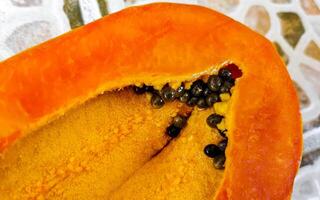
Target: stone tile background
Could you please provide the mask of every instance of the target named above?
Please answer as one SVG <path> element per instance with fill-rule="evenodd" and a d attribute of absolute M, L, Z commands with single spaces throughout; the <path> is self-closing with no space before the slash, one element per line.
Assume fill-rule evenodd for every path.
<path fill-rule="evenodd" d="M 305 200 L 320 199 L 320 144 L 320 0 L 169 0 L 167 1 L 202 5 L 219 11 L 243 23 L 271 40 L 286 64 L 289 72 L 296 86 L 299 95 L 302 115 L 304 120 L 304 137 L 305 141 L 304 154 L 300 171 L 296 179 L 294 190 L 293 199 Z M 158 1 L 150 0 L 0 0 L 0 60 L 7 58 L 21 51 L 72 29 L 83 25 L 110 13 L 115 12 L 129 6 L 143 4 Z"/>

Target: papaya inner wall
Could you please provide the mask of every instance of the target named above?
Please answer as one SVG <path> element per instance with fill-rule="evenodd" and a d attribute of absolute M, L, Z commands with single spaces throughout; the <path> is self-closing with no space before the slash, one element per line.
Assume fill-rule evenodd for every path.
<path fill-rule="evenodd" d="M 179 137 L 171 140 L 164 132 L 176 114 L 192 111 L 178 102 L 167 103 L 162 109 L 153 109 L 146 95 L 135 95 L 130 88 L 120 91 L 108 92 L 67 113 L 59 119 L 30 134 L 12 146 L 0 160 L 0 199 L 25 199 L 35 197 L 41 197 L 53 199 L 69 198 L 86 199 L 99 199 L 112 198 L 116 199 L 118 194 L 130 195 L 133 188 L 137 187 L 159 195 L 177 197 L 183 195 L 186 189 L 194 191 L 193 199 L 202 198 L 208 198 L 214 195 L 215 189 L 219 184 L 224 171 L 215 170 L 211 161 L 203 153 L 203 146 L 208 143 L 217 142 L 220 138 L 206 124 L 206 119 L 210 111 L 192 112 L 188 124 L 182 131 Z M 159 178 L 163 179 L 162 184 L 174 184 L 176 189 L 166 188 L 157 182 Z M 155 185 L 151 188 L 146 186 L 143 181 L 136 183 L 141 180 L 148 179 L 150 185 Z M 149 195 L 146 191 L 140 195 Z"/>

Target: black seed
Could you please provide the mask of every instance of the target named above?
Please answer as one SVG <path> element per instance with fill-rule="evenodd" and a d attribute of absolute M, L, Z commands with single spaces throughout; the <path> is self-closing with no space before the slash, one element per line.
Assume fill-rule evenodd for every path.
<path fill-rule="evenodd" d="M 178 115 L 175 117 L 174 117 L 173 121 L 173 125 L 176 127 L 181 129 L 182 128 L 186 125 L 187 119 L 185 117 Z"/>
<path fill-rule="evenodd" d="M 224 80 L 229 80 L 227 81 L 233 80 L 231 71 L 229 69 L 225 68 L 221 68 L 219 71 L 218 75 L 220 75 L 218 76 Z"/>
<path fill-rule="evenodd" d="M 220 92 L 222 93 L 226 93 L 230 91 L 230 90 L 234 85 L 235 84 L 231 81 L 224 81 L 223 85 L 220 87 Z"/>
<path fill-rule="evenodd" d="M 216 92 L 217 90 L 218 92 L 222 84 L 222 81 L 220 77 L 216 75 L 211 75 L 208 80 L 208 83 L 207 83 L 210 90 Z"/>
<path fill-rule="evenodd" d="M 176 89 L 176 97 L 179 97 L 183 96 L 185 92 L 185 88 L 184 84 L 180 84 L 182 85 L 180 86 Z"/>
<path fill-rule="evenodd" d="M 209 107 L 213 106 L 213 104 L 219 101 L 219 95 L 214 93 L 210 94 L 210 95 L 205 98 L 207 99 L 205 99 L 207 104 Z"/>
<path fill-rule="evenodd" d="M 187 101 L 187 105 L 191 107 L 192 107 L 196 105 L 198 101 L 198 97 L 192 97 Z"/>
<path fill-rule="evenodd" d="M 221 151 L 225 151 L 225 150 L 227 146 L 228 141 L 229 140 L 225 139 L 221 141 L 217 144 L 217 145 Z"/>
<path fill-rule="evenodd" d="M 148 92 L 153 92 L 154 91 L 154 87 L 152 86 L 145 86 L 145 91 Z"/>
<path fill-rule="evenodd" d="M 164 100 L 167 101 L 173 101 L 175 98 L 176 93 L 175 90 L 168 85 L 167 85 L 163 87 L 161 91 L 161 93 L 163 97 Z"/>
<path fill-rule="evenodd" d="M 197 102 L 197 105 L 198 107 L 203 109 L 208 107 L 208 104 L 207 106 L 206 102 L 204 98 L 200 98 Z"/>
<path fill-rule="evenodd" d="M 152 106 L 155 108 L 161 108 L 165 103 L 161 96 L 155 93 L 152 95 L 151 102 Z"/>
<path fill-rule="evenodd" d="M 144 94 L 146 92 L 145 87 L 145 86 L 140 87 L 136 86 L 134 86 L 133 89 L 135 93 L 141 95 L 139 94 Z"/>
<path fill-rule="evenodd" d="M 190 94 L 187 90 L 179 99 L 181 102 L 186 103 L 190 98 Z"/>
<path fill-rule="evenodd" d="M 170 137 L 174 137 L 173 138 L 178 136 L 180 132 L 181 129 L 173 125 L 171 125 L 167 128 L 166 132 L 168 136 L 169 135 Z"/>
<path fill-rule="evenodd" d="M 212 128 L 216 128 L 216 125 L 220 123 L 222 121 L 223 117 L 223 116 L 216 114 L 211 114 L 207 119 L 207 124 Z"/>
<path fill-rule="evenodd" d="M 191 85 L 191 89 L 190 90 L 192 95 L 196 97 L 200 97 L 203 93 L 205 84 L 202 80 L 198 80 L 192 83 L 194 84 Z"/>
<path fill-rule="evenodd" d="M 208 145 L 204 148 L 204 152 L 208 157 L 212 158 L 216 157 L 222 153 L 218 146 L 214 144 L 210 144 Z"/>
<path fill-rule="evenodd" d="M 227 130 L 226 129 L 224 130 L 219 130 L 218 128 L 218 131 L 221 136 L 226 138 L 226 134 Z"/>
<path fill-rule="evenodd" d="M 218 169 L 224 169 L 225 167 L 225 163 L 226 159 L 225 154 L 221 154 L 217 156 L 216 156 L 213 161 L 214 165 L 215 168 Z"/>
<path fill-rule="evenodd" d="M 229 88 L 225 87 L 221 87 L 220 90 L 221 93 L 224 93 L 229 92 Z"/>
<path fill-rule="evenodd" d="M 207 97 L 208 96 L 213 93 L 212 92 L 207 86 L 206 86 L 203 92 L 203 96 Z"/>

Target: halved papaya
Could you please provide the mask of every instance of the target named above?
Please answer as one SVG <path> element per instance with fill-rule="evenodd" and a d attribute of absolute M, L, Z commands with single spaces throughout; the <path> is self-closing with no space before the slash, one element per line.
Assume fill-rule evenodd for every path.
<path fill-rule="evenodd" d="M 0 63 L 0 147 L 2 154 L 0 162 L 0 199 L 260 199 L 290 199 L 293 181 L 299 166 L 302 147 L 301 120 L 296 93 L 284 65 L 271 43 L 261 36 L 229 18 L 208 9 L 196 6 L 178 4 L 160 3 L 126 9 L 30 49 Z"/>

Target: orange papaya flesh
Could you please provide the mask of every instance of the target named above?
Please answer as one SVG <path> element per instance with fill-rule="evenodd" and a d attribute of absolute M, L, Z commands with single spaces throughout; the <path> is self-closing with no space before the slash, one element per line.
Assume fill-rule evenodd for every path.
<path fill-rule="evenodd" d="M 290 199 L 293 181 L 299 165 L 302 148 L 301 119 L 296 93 L 284 65 L 270 42 L 242 25 L 220 14 L 208 9 L 195 6 L 163 3 L 131 8 L 106 17 L 93 23 L 40 45 L 0 63 L 0 148 L 3 153 L 0 165 L 1 194 L 5 199 L 14 197 L 19 198 L 60 198 L 73 196 L 80 192 L 78 198 L 127 198 L 134 189 L 133 183 L 139 183 L 140 192 L 138 197 L 158 197 L 177 199 L 185 197 L 187 188 L 194 188 L 189 193 L 190 198 L 199 199 Z M 163 118 L 163 124 L 155 131 L 156 124 L 143 125 L 143 135 L 132 130 L 132 137 L 143 136 L 143 141 L 130 140 L 122 131 L 127 132 L 126 128 L 117 134 L 109 134 L 116 139 L 104 143 L 101 135 L 111 130 L 122 112 L 112 111 L 114 104 L 93 109 L 89 112 L 83 112 L 84 107 L 83 103 L 89 100 L 88 106 L 91 107 L 90 99 L 104 92 L 107 99 L 112 97 L 112 91 L 131 85 L 147 84 L 159 89 L 166 84 L 177 85 L 185 81 L 194 81 L 204 74 L 209 75 L 216 72 L 225 63 L 234 63 L 241 69 L 242 75 L 236 82 L 231 98 L 227 106 L 214 106 L 212 110 L 224 112 L 225 116 L 225 126 L 228 130 L 228 145 L 225 153 L 227 160 L 223 171 L 208 167 L 212 160 L 201 156 L 192 160 L 192 156 L 206 143 L 218 143 L 221 139 L 219 134 L 208 134 L 206 128 L 201 127 L 202 138 L 184 142 L 183 137 L 200 134 L 193 131 L 193 127 L 202 126 L 205 121 L 204 112 L 192 111 L 186 127 L 181 131 L 181 135 L 165 146 L 168 140 L 164 133 L 173 116 L 184 110 L 177 102 L 167 104 L 155 112 Z M 112 165 L 112 152 L 106 153 L 113 145 L 121 145 L 117 138 L 122 138 L 130 143 L 133 152 L 128 160 L 130 169 L 122 170 L 122 159 L 129 157 L 126 153 L 115 157 L 119 164 Z M 131 92 L 125 92 L 113 98 L 135 99 L 134 105 L 128 105 L 128 112 L 134 115 L 134 107 L 139 107 L 145 111 L 152 110 L 148 101 L 138 103 L 138 97 L 126 98 Z M 184 157 L 193 167 L 184 169 L 180 148 L 190 150 L 190 157 Z M 102 123 L 105 107 L 110 107 L 109 118 L 111 122 Z M 145 183 L 152 186 L 149 192 L 141 186 L 146 173 L 151 173 Z M 97 155 L 100 162 L 91 162 L 79 164 L 79 160 L 93 159 Z M 78 117 L 71 120 L 72 113 L 71 108 L 79 109 Z M 93 133 L 86 138 L 80 132 L 86 128 Z M 166 181 L 158 174 L 169 176 L 175 172 L 175 176 Z M 164 182 L 177 186 L 172 189 L 163 186 Z M 194 176 L 200 179 L 195 182 L 187 182 Z M 202 119 L 196 123 L 192 120 L 198 116 Z M 181 158 L 170 165 L 170 161 L 177 157 Z M 46 171 L 45 166 L 51 166 L 52 170 Z M 159 134 L 148 137 L 146 133 Z M 180 170 L 185 172 L 185 176 L 180 176 Z M 114 185 L 107 181 L 116 179 Z M 119 167 L 113 174 L 112 167 Z M 79 120 L 73 128 L 73 120 Z M 104 174 L 110 166 L 110 174 Z M 130 127 L 129 122 L 125 122 L 125 127 Z M 86 115 L 91 116 L 90 120 L 86 120 Z M 147 142 L 146 138 L 155 138 Z M 212 185 L 209 191 L 206 185 Z M 34 148 L 38 144 L 42 148 Z M 104 178 L 99 179 L 98 173 Z M 92 183 L 97 183 L 96 189 Z M 143 114 L 148 118 L 149 114 Z"/>

